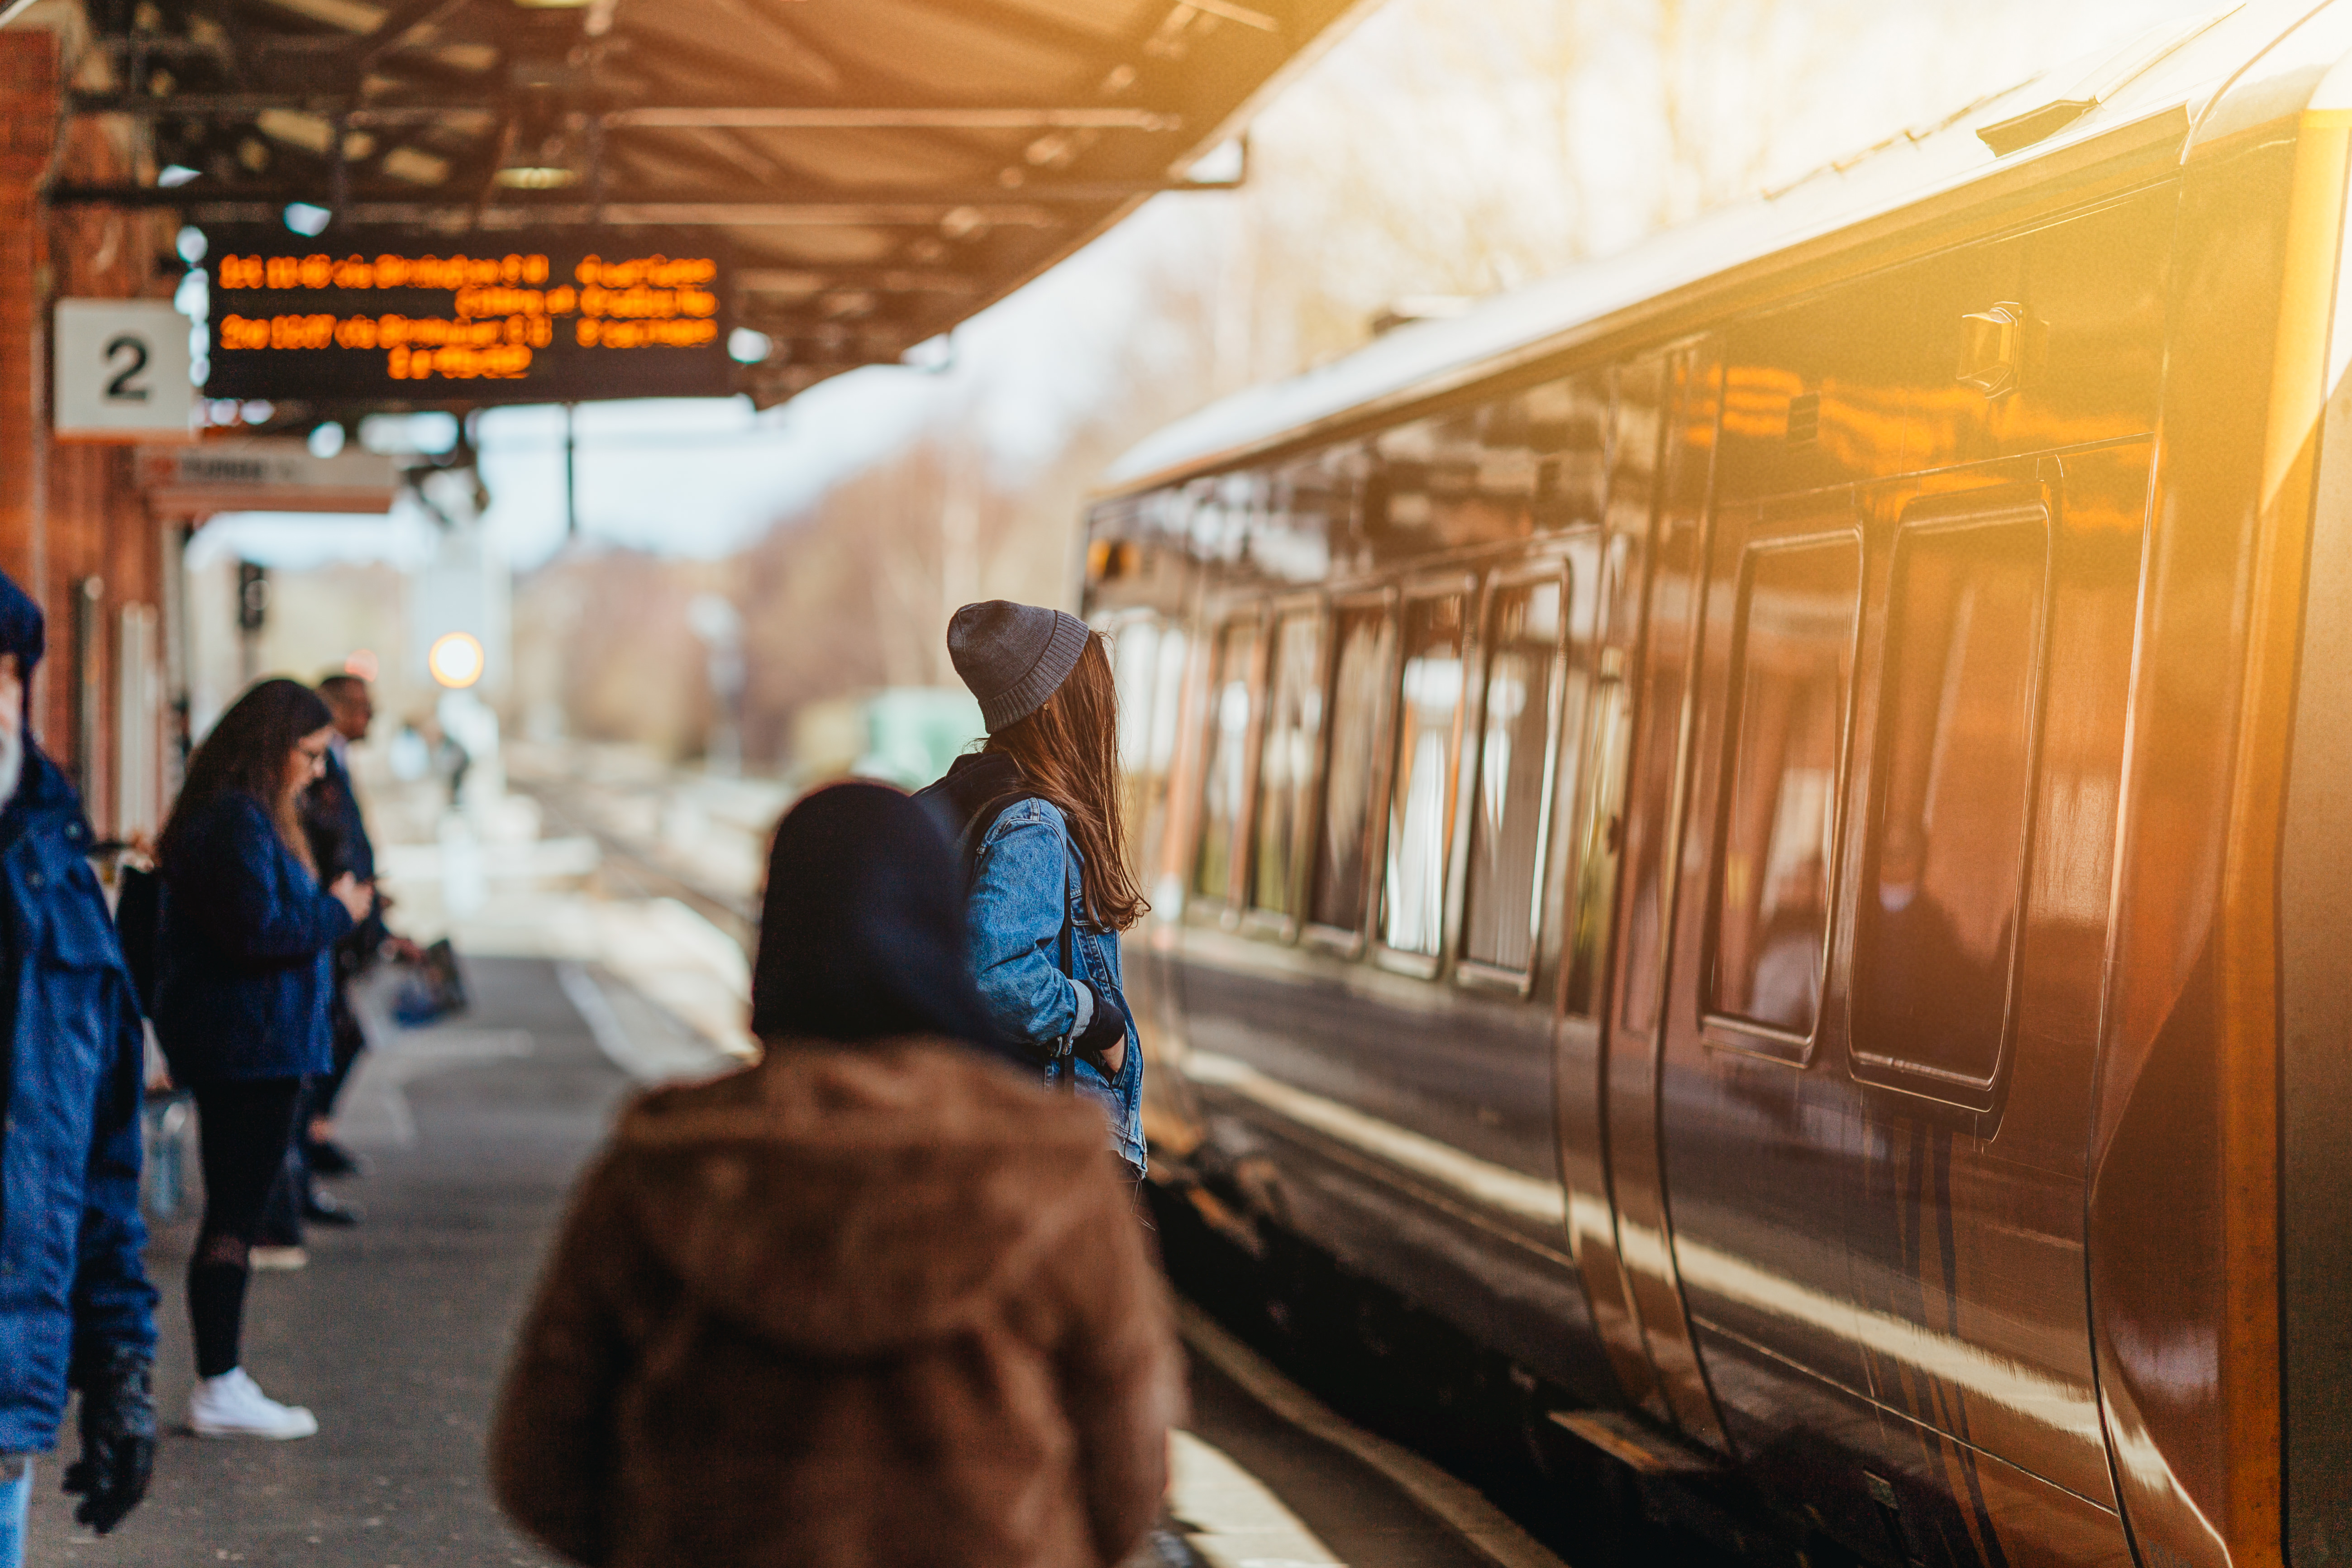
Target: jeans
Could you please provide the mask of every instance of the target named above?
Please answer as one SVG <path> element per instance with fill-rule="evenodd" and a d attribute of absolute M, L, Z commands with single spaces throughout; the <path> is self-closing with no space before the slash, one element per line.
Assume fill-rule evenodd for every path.
<path fill-rule="evenodd" d="M 21 1467 L 15 1479 L 0 1479 L 0 1568 L 22 1568 L 25 1556 L 25 1537 L 33 1482 L 33 1466 L 29 1459 L 13 1460 L 0 1459 L 0 1476 L 5 1476 L 7 1467 L 12 1463 Z"/>

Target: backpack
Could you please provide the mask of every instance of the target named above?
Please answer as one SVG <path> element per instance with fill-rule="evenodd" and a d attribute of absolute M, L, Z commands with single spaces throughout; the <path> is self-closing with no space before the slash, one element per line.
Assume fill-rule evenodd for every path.
<path fill-rule="evenodd" d="M 162 879 L 160 872 L 125 864 L 119 868 L 118 894 L 114 913 L 118 939 L 142 1011 L 152 1016 L 155 1004 L 159 965 L 159 944 Z"/>

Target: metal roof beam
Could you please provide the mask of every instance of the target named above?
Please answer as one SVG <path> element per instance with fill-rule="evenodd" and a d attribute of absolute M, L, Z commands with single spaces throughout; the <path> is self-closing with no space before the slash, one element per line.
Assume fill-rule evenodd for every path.
<path fill-rule="evenodd" d="M 1008 201 L 999 193 L 960 193 L 924 200 L 786 202 L 607 201 L 602 207 L 575 202 L 477 206 L 471 202 L 355 199 L 336 216 L 349 225 L 475 226 L 486 231 L 592 224 L 658 226 L 798 226 L 941 227 L 951 215 L 968 213 L 963 233 L 1000 227 L 1054 227 L 1071 220 L 1066 213 L 1034 201 Z M 101 205 L 184 208 L 200 219 L 227 222 L 276 222 L 287 202 L 318 199 L 319 191 L 239 192 L 204 195 L 184 188 L 62 186 L 47 194 L 49 206 Z M 1083 198 L 1099 204 L 1127 198 L 1097 194 Z"/>
<path fill-rule="evenodd" d="M 965 273 L 936 269 L 887 268 L 804 268 L 759 266 L 738 268 L 733 278 L 738 288 L 748 294 L 811 296 L 845 290 L 871 290 L 887 294 L 928 293 L 969 296 L 981 291 L 981 281 Z"/>
<path fill-rule="evenodd" d="M 1108 55 L 1113 64 L 1135 45 L 1135 40 L 1100 34 L 1037 11 L 989 0 L 899 0 L 903 6 L 967 25 L 977 25 L 994 34 L 1021 39 L 1032 45 L 1085 58 Z"/>
<path fill-rule="evenodd" d="M 988 130 L 1094 129 L 1173 132 L 1183 129 L 1182 117 L 1145 108 L 1029 105 L 979 105 L 954 107 L 798 106 L 793 107 L 677 105 L 599 110 L 594 116 L 605 129 L 857 130 L 869 129 L 958 129 Z M 68 111 L 77 114 L 121 114 L 141 117 L 236 118 L 280 109 L 340 118 L 350 127 L 434 121 L 459 112 L 497 112 L 506 105 L 490 100 L 413 104 L 363 104 L 285 94 L 182 94 L 162 97 L 81 92 L 69 95 Z"/>
<path fill-rule="evenodd" d="M 434 27 L 469 4 L 471 0 L 407 0 L 384 16 L 370 32 L 352 40 L 352 51 L 363 69 L 401 47 L 412 34 L 421 29 Z"/>
<path fill-rule="evenodd" d="M 900 188 L 897 187 L 769 193 L 767 200 L 699 199 L 673 193 L 606 195 L 604 204 L 610 222 L 680 223 L 776 223 L 856 221 L 833 217 L 788 216 L 864 211 L 928 215 L 927 222 L 961 208 L 986 215 L 986 222 L 1012 222 L 996 215 L 1056 206 L 1115 204 L 1165 192 L 1231 189 L 1229 184 L 1161 181 L 1038 183 L 1010 191 L 996 185 Z M 323 194 L 316 185 L 290 184 L 207 190 L 194 183 L 173 187 L 60 184 L 44 195 L 49 206 L 192 207 L 318 202 Z M 485 211 L 486 220 L 561 221 L 556 216 L 586 205 L 570 192 L 544 198 L 505 199 Z M 364 192 L 353 195 L 347 213 L 447 205 Z M 612 216 L 623 210 L 675 214 L 659 218 Z M 882 222 L 916 221 L 894 216 Z"/>
<path fill-rule="evenodd" d="M 763 130 L 817 129 L 974 129 L 981 130 L 1085 129 L 1129 129 L 1160 133 L 1181 130 L 1181 118 L 1143 108 L 1013 106 L 893 108 L 828 106 L 777 108 L 667 107 L 609 110 L 601 117 L 607 128 L 718 128 Z"/>

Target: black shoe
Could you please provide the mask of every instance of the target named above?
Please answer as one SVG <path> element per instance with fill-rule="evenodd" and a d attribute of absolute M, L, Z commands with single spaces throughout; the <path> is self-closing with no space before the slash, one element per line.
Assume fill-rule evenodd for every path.
<path fill-rule="evenodd" d="M 320 1190 L 314 1190 L 304 1204 L 304 1218 L 310 1223 L 336 1226 L 353 1226 L 361 1223 L 364 1213 L 358 1205 L 338 1200 L 331 1194 Z"/>
<path fill-rule="evenodd" d="M 366 1174 L 366 1165 L 361 1158 L 335 1141 L 331 1139 L 308 1142 L 304 1152 L 307 1163 L 314 1174 L 330 1177 L 359 1177 Z"/>

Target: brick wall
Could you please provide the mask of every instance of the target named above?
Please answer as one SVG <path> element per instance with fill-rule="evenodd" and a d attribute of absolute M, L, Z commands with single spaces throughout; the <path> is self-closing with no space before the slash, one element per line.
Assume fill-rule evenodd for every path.
<path fill-rule="evenodd" d="M 40 31 L 0 31 L 0 568 L 47 603 L 40 589 L 43 546 L 37 503 L 45 444 L 38 401 L 46 382 L 40 328 L 44 310 L 46 244 L 37 191 L 48 168 L 56 127 L 58 68 L 55 37 Z"/>
<path fill-rule="evenodd" d="M 0 567 L 39 599 L 48 616 L 48 654 L 35 689 L 36 721 L 45 750 L 83 786 L 89 813 L 102 836 L 119 829 L 120 660 L 125 607 L 163 604 L 161 537 L 136 487 L 130 447 L 55 442 L 45 414 L 49 373 L 45 322 L 57 298 L 134 298 L 167 294 L 174 279 L 160 266 L 177 225 L 170 214 L 79 209 L 44 213 L 37 195 L 44 178 L 117 182 L 132 176 L 129 127 L 91 120 L 76 121 L 59 140 L 58 40 L 50 33 L 0 31 Z M 77 608 L 93 580 L 99 588 L 81 621 L 88 637 L 77 639 Z"/>

